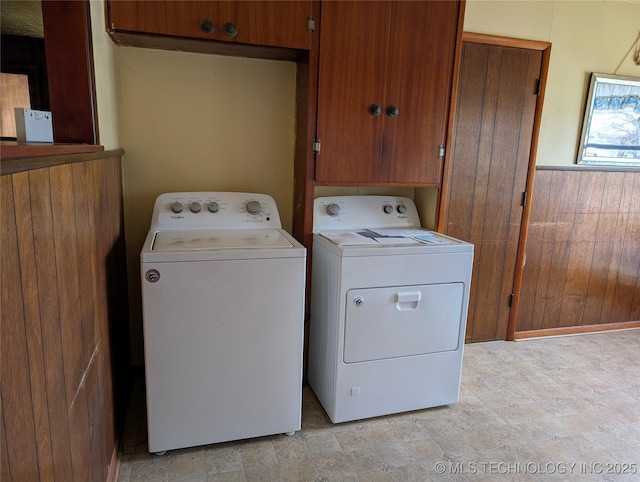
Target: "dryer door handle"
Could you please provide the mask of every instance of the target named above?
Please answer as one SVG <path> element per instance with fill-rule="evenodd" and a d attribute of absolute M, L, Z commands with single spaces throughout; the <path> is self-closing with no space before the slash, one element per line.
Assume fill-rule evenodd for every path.
<path fill-rule="evenodd" d="M 398 303 L 419 302 L 421 299 L 421 291 L 407 291 L 405 292 L 397 292 L 395 295 L 395 302 Z"/>
<path fill-rule="evenodd" d="M 395 298 L 396 308 L 399 311 L 406 311 L 415 309 L 421 299 L 421 291 L 405 291 L 403 292 L 396 292 L 394 298 Z"/>

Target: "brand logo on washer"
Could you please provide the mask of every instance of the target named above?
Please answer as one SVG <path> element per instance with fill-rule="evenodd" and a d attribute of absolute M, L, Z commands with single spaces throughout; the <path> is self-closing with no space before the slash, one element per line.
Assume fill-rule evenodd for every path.
<path fill-rule="evenodd" d="M 357 295 L 359 296 L 354 297 L 353 302 L 355 305 L 355 306 L 359 307 L 363 305 L 364 303 L 364 297 L 361 295 Z"/>
<path fill-rule="evenodd" d="M 146 270 L 145 277 L 149 282 L 153 283 L 157 282 L 160 278 L 160 272 L 155 269 L 151 269 L 147 271 Z"/>

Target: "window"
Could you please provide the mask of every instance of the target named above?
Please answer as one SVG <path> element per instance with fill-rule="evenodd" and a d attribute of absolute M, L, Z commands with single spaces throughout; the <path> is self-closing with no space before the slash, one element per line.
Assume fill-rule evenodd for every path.
<path fill-rule="evenodd" d="M 586 107 L 580 146 L 578 152 L 578 164 L 584 164 L 630 166 L 640 166 L 640 78 L 636 78 L 607 75 L 592 73 Z"/>

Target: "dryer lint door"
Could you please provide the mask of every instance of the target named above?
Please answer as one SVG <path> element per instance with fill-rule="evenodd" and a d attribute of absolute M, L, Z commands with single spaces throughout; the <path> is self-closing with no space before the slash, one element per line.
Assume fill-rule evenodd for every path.
<path fill-rule="evenodd" d="M 464 286 L 462 282 L 441 284 L 359 289 L 347 290 L 345 326 L 344 363 L 353 363 L 455 350 L 458 348 Z"/>

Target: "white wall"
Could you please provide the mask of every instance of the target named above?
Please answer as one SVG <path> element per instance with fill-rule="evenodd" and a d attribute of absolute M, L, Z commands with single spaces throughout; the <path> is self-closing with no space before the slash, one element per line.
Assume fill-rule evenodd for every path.
<path fill-rule="evenodd" d="M 99 122 L 99 130 L 100 144 L 104 146 L 106 150 L 122 147 L 119 136 L 120 127 L 117 97 L 117 66 L 115 58 L 117 47 L 110 39 L 105 31 L 105 22 L 104 5 L 102 0 L 90 0 L 90 6 L 94 63 L 94 71 L 96 82 L 96 97 Z"/>
<path fill-rule="evenodd" d="M 273 195 L 279 207 L 285 229 L 291 229 L 293 204 L 293 174 L 295 115 L 295 63 L 121 47 L 115 46 L 105 32 L 103 0 L 91 0 L 91 6 L 100 138 L 105 148 L 125 148 L 123 168 L 126 230 L 132 308 L 132 339 L 135 362 L 141 363 L 141 343 L 138 255 L 147 230 L 155 197 L 162 192 L 205 190 L 261 191 Z M 551 60 L 536 164 L 574 164 L 590 72 L 613 73 L 636 38 L 640 27 L 640 0 L 539 0 L 466 0 L 465 31 L 552 42 Z M 435 202 L 434 192 L 418 190 L 416 197 L 422 212 L 429 213 Z M 621 75 L 640 76 L 640 69 L 628 56 L 617 73 Z M 404 190 L 398 194 L 411 196 L 412 190 Z"/>

